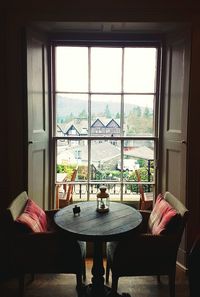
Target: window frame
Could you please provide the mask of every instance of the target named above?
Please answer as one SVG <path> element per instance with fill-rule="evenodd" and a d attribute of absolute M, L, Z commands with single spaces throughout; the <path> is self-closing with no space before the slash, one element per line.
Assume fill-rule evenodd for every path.
<path fill-rule="evenodd" d="M 123 161 L 123 152 L 122 148 L 126 140 L 152 140 L 154 143 L 154 182 L 144 182 L 145 185 L 150 184 L 154 186 L 154 196 L 156 196 L 158 192 L 161 177 L 158 174 L 158 164 L 160 141 L 161 137 L 160 124 L 161 105 L 160 101 L 161 93 L 161 79 L 162 57 L 162 53 L 163 43 L 160 35 L 140 35 L 140 36 L 132 34 L 98 34 L 98 36 L 93 34 L 74 34 L 62 34 L 51 37 L 52 72 L 52 95 L 52 107 L 53 111 L 52 115 L 52 136 L 53 142 L 54 177 L 55 185 L 56 183 L 56 144 L 58 140 L 84 140 L 88 141 L 88 164 L 90 164 L 91 148 L 91 144 L 92 140 L 118 140 L 122 142 L 121 151 L 121 161 Z M 154 94 L 152 93 L 155 97 L 154 104 L 154 113 L 155 113 L 153 121 L 154 129 L 154 136 L 117 136 L 112 137 L 108 136 L 94 136 L 90 135 L 84 136 L 75 136 L 71 135 L 67 137 L 56 136 L 56 110 L 55 106 L 56 102 L 55 75 L 55 46 L 72 46 L 95 47 L 146 47 L 148 48 L 157 47 L 157 66 L 155 88 Z M 90 181 L 91 174 L 90 170 L 90 166 L 88 166 L 88 174 L 89 178 L 86 182 L 88 187 L 95 182 Z M 123 176 L 123 170 L 122 172 L 119 184 L 124 185 Z M 127 184 L 138 184 L 138 182 L 129 181 L 124 184 Z M 121 188 L 121 194 L 123 194 L 123 186 Z M 89 200 L 89 190 L 87 196 L 87 200 Z M 87 120 L 91 124 L 91 118 Z M 124 202 L 120 194 L 121 200 L 120 202 Z M 82 180 L 77 183 L 84 183 Z M 91 130 L 89 126 L 87 130 Z M 122 92 L 119 92 L 120 97 Z M 143 94 L 148 95 L 148 92 Z M 108 94 L 112 96 L 112 93 Z M 76 182 L 72 183 L 76 185 Z M 94 183 L 98 184 L 98 181 Z"/>

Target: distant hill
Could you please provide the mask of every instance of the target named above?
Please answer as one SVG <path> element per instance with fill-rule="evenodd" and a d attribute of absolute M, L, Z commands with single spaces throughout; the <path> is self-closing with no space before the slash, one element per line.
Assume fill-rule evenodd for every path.
<path fill-rule="evenodd" d="M 65 117 L 65 116 L 70 114 L 71 113 L 76 117 L 84 110 L 88 111 L 87 110 L 86 102 L 80 99 L 68 98 L 59 95 L 58 97 L 56 109 L 57 115 L 60 118 Z M 119 104 L 112 102 L 108 100 L 109 101 L 105 104 L 103 106 L 101 101 L 95 101 L 95 104 L 92 104 L 92 113 L 98 114 L 102 112 L 104 112 L 107 103 L 111 113 L 112 117 L 116 115 L 119 111 Z M 138 107 L 140 105 L 131 105 L 130 103 L 130 110 L 134 107 Z M 142 112 L 144 111 L 145 107 L 140 106 Z M 150 107 L 149 110 L 150 112 L 154 112 L 153 111 Z"/>

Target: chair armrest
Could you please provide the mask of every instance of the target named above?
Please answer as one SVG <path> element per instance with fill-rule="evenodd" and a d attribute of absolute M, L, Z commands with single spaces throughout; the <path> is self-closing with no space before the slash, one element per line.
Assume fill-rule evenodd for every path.
<path fill-rule="evenodd" d="M 148 222 L 151 212 L 152 211 L 146 210 L 140 210 L 140 212 L 142 216 L 142 222 L 140 228 L 140 232 L 143 233 L 147 233 L 148 231 Z"/>
<path fill-rule="evenodd" d="M 115 253 L 115 257 L 116 259 L 122 255 L 126 255 L 127 259 L 128 257 L 132 258 L 132 257 L 136 258 L 140 255 L 144 254 L 145 256 L 147 253 L 152 256 L 150 257 L 156 256 L 157 258 L 159 253 L 162 257 L 165 255 L 172 254 L 176 254 L 178 247 L 179 243 L 176 236 L 172 235 L 168 236 L 164 235 L 162 235 L 142 234 L 144 233 L 136 235 L 130 239 L 125 240 L 119 243 L 116 248 Z"/>
<path fill-rule="evenodd" d="M 148 220 L 151 213 L 151 210 L 139 210 L 144 220 Z"/>
<path fill-rule="evenodd" d="M 50 210 L 47 210 L 45 211 L 47 220 L 47 227 L 49 231 L 54 231 L 58 230 L 58 228 L 54 221 L 54 216 L 59 209 L 54 209 Z"/>
<path fill-rule="evenodd" d="M 59 209 L 54 209 L 50 210 L 45 210 L 46 216 L 53 219 L 54 216 Z"/>
<path fill-rule="evenodd" d="M 25 250 L 27 249 L 34 252 L 34 251 L 37 246 L 37 250 L 51 249 L 56 246 L 62 246 L 67 245 L 68 238 L 64 233 L 60 232 L 34 232 L 36 233 L 22 234 L 17 234 L 13 239 L 13 244 L 20 248 L 20 249 Z"/>
<path fill-rule="evenodd" d="M 146 234 L 140 234 L 136 239 L 137 243 L 142 245 L 145 244 L 147 249 L 147 246 L 155 246 L 156 249 L 160 249 L 161 248 L 165 250 L 166 250 L 171 247 L 173 247 L 177 245 L 177 236 L 175 235 L 155 235 L 148 233 Z"/>
<path fill-rule="evenodd" d="M 14 240 L 26 242 L 29 242 L 34 241 L 34 242 L 38 240 L 48 240 L 54 238 L 56 238 L 61 235 L 59 235 L 55 232 L 48 231 L 46 232 L 40 232 L 24 233 L 19 233 L 15 235 Z"/>

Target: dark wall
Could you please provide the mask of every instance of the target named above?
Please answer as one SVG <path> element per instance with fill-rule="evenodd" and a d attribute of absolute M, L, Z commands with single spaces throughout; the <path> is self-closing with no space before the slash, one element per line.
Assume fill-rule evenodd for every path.
<path fill-rule="evenodd" d="M 199 131 L 200 111 L 200 85 L 199 81 L 200 59 L 200 24 L 194 22 L 192 33 L 191 62 L 190 85 L 190 99 L 188 107 L 188 113 L 189 117 L 188 124 L 188 140 L 187 147 L 188 151 L 187 168 L 187 178 L 188 182 L 187 197 L 187 206 L 190 211 L 190 218 L 188 224 L 187 240 L 188 242 L 188 249 L 190 249 L 191 245 L 195 238 L 197 233 L 200 233 L 200 141 L 199 137 L 200 133 Z"/>
<path fill-rule="evenodd" d="M 3 150 L 1 156 L 2 160 L 1 163 L 2 167 L 1 176 L 0 196 L 1 198 L 0 207 L 3 208 L 9 204 L 10 200 L 24 188 L 24 180 L 25 182 L 24 173 L 25 168 L 24 151 L 24 124 L 25 126 L 24 117 L 26 112 L 24 109 L 24 99 L 23 92 L 24 88 L 23 84 L 22 65 L 22 27 L 18 25 L 20 23 L 13 16 L 11 17 L 7 14 L 5 17 L 3 52 L 2 60 L 3 64 L 3 93 L 1 103 L 2 101 L 0 112 L 1 116 L 0 117 L 3 122 L 2 126 L 2 130 L 4 137 L 1 138 L 1 146 Z"/>
<path fill-rule="evenodd" d="M 0 113 L 1 138 L 0 145 L 0 201 L 1 199 L 0 208 L 4 205 L 4 201 L 7 199 L 8 179 L 8 150 L 7 143 L 8 129 L 7 108 L 6 85 L 6 79 L 5 75 L 6 71 L 6 63 L 5 59 L 6 53 L 5 41 L 6 37 L 6 32 L 5 27 L 6 25 L 5 20 L 5 16 L 2 11 L 1 13 L 0 11 L 0 55 L 1 59 L 0 74 L 0 100 L 1 104 Z"/>

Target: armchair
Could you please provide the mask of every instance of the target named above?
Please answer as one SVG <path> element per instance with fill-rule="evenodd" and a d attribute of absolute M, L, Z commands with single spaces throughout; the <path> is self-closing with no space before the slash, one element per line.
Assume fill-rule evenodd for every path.
<path fill-rule="evenodd" d="M 54 215 L 57 210 L 44 211 L 37 206 L 34 202 L 32 204 L 39 213 L 40 218 L 43 217 L 43 221 L 41 223 L 35 220 L 31 230 L 28 225 L 22 223 L 22 217 L 25 223 L 33 222 L 31 220 L 36 218 L 35 214 L 31 214 L 27 220 L 27 206 L 31 200 L 28 197 L 26 192 L 23 192 L 16 197 L 6 211 L 5 221 L 9 244 L 9 268 L 12 273 L 19 276 L 20 292 L 20 296 L 23 296 L 24 290 L 24 277 L 26 273 L 34 274 L 35 273 L 69 273 L 76 274 L 77 285 L 77 289 L 82 288 L 82 275 L 85 280 L 85 243 L 76 241 L 76 240 L 68 236 L 56 226 L 53 220 Z M 47 223 L 46 230 L 43 231 L 44 223 Z"/>
<path fill-rule="evenodd" d="M 112 289 L 115 294 L 117 290 L 118 282 L 119 277 L 126 276 L 146 276 L 155 275 L 159 277 L 162 275 L 168 275 L 170 292 L 170 297 L 175 297 L 175 283 L 176 263 L 177 253 L 184 228 L 188 215 L 188 211 L 182 203 L 174 196 L 167 191 L 163 197 L 158 197 L 152 212 L 148 211 L 141 211 L 143 218 L 141 233 L 131 238 L 119 242 L 107 243 L 107 249 L 106 247 L 107 256 L 106 281 L 108 281 L 110 268 L 112 272 Z M 157 218 L 159 222 L 155 222 Z"/>
<path fill-rule="evenodd" d="M 200 240 L 200 234 L 199 232 L 193 244 L 189 254 L 188 269 L 189 283 L 190 293 L 190 297 L 198 297 L 200 294 L 199 282 L 200 280 Z"/>

